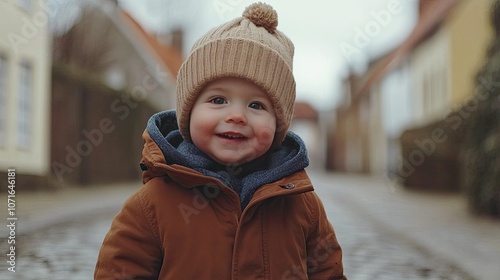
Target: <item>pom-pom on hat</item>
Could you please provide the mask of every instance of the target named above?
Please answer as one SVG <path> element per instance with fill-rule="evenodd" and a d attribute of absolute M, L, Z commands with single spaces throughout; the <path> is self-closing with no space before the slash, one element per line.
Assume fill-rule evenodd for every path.
<path fill-rule="evenodd" d="M 207 83 L 218 78 L 229 77 L 244 78 L 261 87 L 268 95 L 273 104 L 277 120 L 277 125 L 273 146 L 277 146 L 283 141 L 290 125 L 293 112 L 296 93 L 296 86 L 292 70 L 293 65 L 294 46 L 290 39 L 277 29 L 278 21 L 277 13 L 270 5 L 258 2 L 251 5 L 246 8 L 241 16 L 211 30 L 195 42 L 191 51 L 179 71 L 177 78 L 177 101 L 176 105 L 178 125 L 181 133 L 185 140 L 191 141 L 189 127 L 191 109 L 199 93 Z"/>

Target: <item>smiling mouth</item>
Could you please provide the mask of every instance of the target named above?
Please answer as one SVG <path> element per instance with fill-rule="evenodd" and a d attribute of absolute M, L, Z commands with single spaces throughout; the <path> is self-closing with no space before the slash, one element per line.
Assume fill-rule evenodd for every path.
<path fill-rule="evenodd" d="M 217 136 L 222 138 L 234 140 L 241 140 L 246 139 L 246 137 L 242 135 L 238 134 L 231 134 L 223 133 L 221 134 L 217 134 Z"/>

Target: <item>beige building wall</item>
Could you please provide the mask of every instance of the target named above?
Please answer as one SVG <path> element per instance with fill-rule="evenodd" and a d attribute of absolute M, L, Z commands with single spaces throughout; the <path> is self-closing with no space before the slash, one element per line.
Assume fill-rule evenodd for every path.
<path fill-rule="evenodd" d="M 462 0 L 455 8 L 438 31 L 414 50 L 411 55 L 410 62 L 413 79 L 412 86 L 414 93 L 414 115 L 413 126 L 423 125 L 441 119 L 454 109 L 459 107 L 471 97 L 474 91 L 474 78 L 478 71 L 483 65 L 487 49 L 491 41 L 493 34 L 490 24 L 490 16 L 491 0 L 480 0 L 474 1 Z"/>
<path fill-rule="evenodd" d="M 490 11 L 493 1 L 491 0 L 462 0 L 445 23 L 445 27 L 449 33 L 450 39 L 451 77 L 451 90 L 452 94 L 450 106 L 455 109 L 468 100 L 474 92 L 474 77 L 482 66 L 486 57 L 486 51 L 492 41 L 493 36 L 493 32 L 490 20 Z"/>
<path fill-rule="evenodd" d="M 360 108 L 359 104 L 354 104 L 349 108 L 345 118 L 345 139 L 346 137 L 345 146 L 345 162 L 344 160 L 345 171 L 350 172 L 362 172 L 363 168 L 363 141 L 361 133 L 361 120 Z"/>
<path fill-rule="evenodd" d="M 370 106 L 369 110 L 370 114 L 369 120 L 368 133 L 367 137 L 369 141 L 370 145 L 368 150 L 369 154 L 369 170 L 371 174 L 378 175 L 384 174 L 387 170 L 388 162 L 387 163 L 388 143 L 387 134 L 383 124 L 382 113 L 382 98 L 381 85 L 376 85 L 368 96 L 370 100 L 369 105 Z"/>
<path fill-rule="evenodd" d="M 22 1 L 18 0 L 0 0 L 0 57 L 4 60 L 5 86 L 4 105 L 3 117 L 4 127 L 2 144 L 0 144 L 0 171 L 4 171 L 10 167 L 14 167 L 19 174 L 46 175 L 49 171 L 49 119 L 51 60 L 51 37 L 49 29 L 47 9 L 47 0 Z M 27 96 L 24 109 L 28 114 L 21 114 L 20 90 L 27 85 Z M 20 133 L 21 126 L 26 128 L 25 134 Z M 23 69 L 27 70 L 28 75 L 22 76 Z"/>

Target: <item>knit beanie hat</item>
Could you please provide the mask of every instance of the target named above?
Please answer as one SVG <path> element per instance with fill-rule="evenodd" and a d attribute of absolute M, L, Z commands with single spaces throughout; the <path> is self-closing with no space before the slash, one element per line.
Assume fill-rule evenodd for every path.
<path fill-rule="evenodd" d="M 206 84 L 218 78 L 229 77 L 234 77 L 247 79 L 263 89 L 268 95 L 273 104 L 277 120 L 275 136 L 273 146 L 281 144 L 289 128 L 293 114 L 296 91 L 296 86 L 292 70 L 294 46 L 290 39 L 277 29 L 278 21 L 276 11 L 269 5 L 259 2 L 248 6 L 240 17 L 214 28 L 196 41 L 190 53 L 180 68 L 177 78 L 177 99 L 176 108 L 178 125 L 181 133 L 185 140 L 191 141 L 189 126 L 191 110 L 198 95 Z"/>

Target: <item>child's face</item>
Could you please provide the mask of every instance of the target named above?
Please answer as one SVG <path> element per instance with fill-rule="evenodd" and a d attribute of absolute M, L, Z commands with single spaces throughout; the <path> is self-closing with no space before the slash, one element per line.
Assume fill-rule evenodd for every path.
<path fill-rule="evenodd" d="M 190 119 L 190 135 L 194 144 L 203 152 L 219 163 L 231 165 L 244 163 L 257 158 L 266 153 L 272 145 L 276 129 L 276 118 L 271 101 L 262 89 L 249 81 L 237 78 L 222 78 L 211 82 L 201 91 L 192 109 Z"/>

